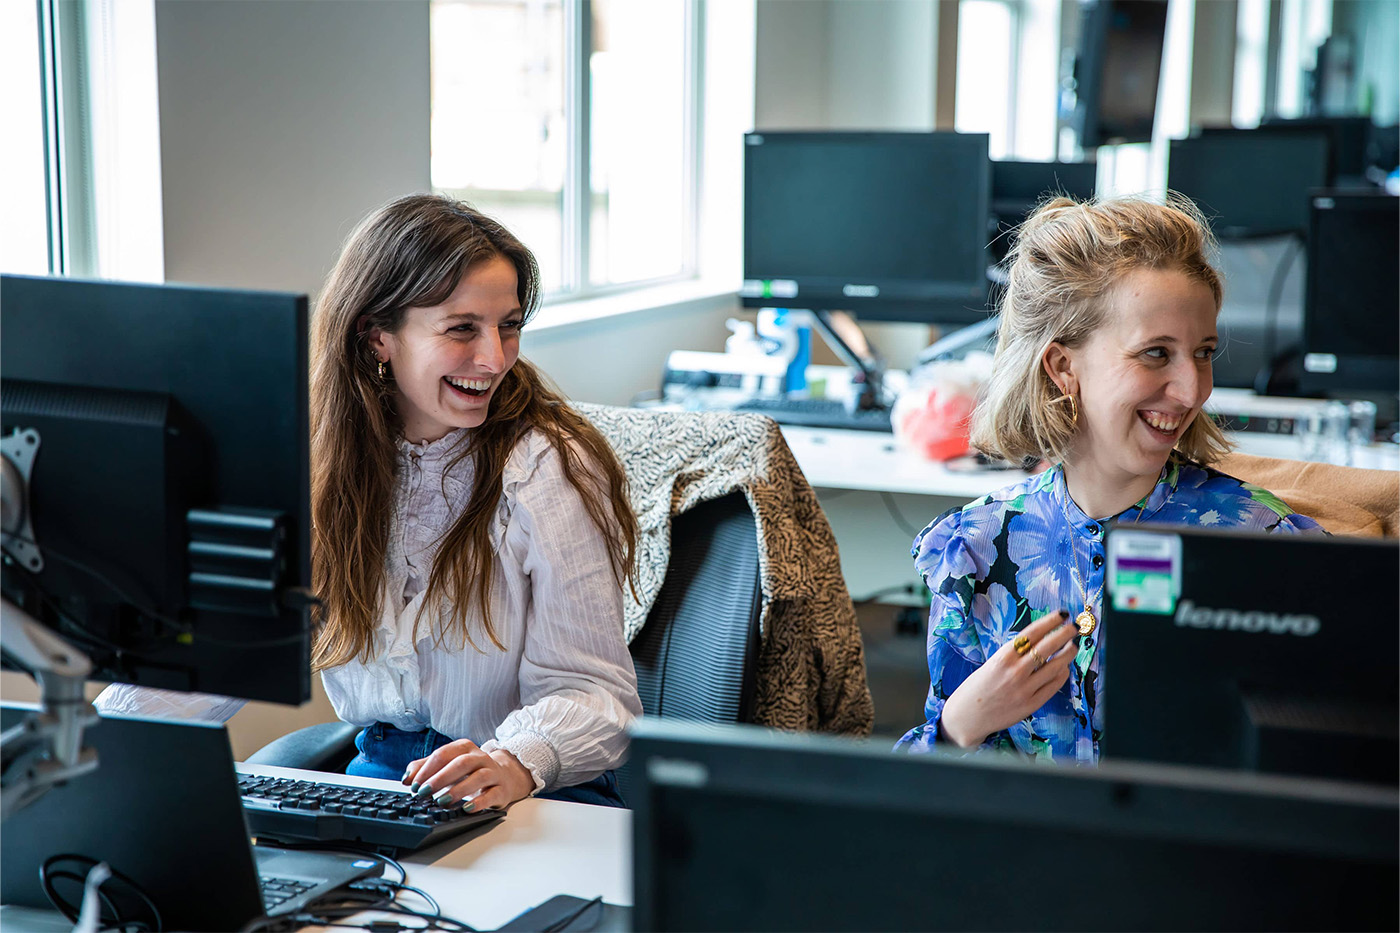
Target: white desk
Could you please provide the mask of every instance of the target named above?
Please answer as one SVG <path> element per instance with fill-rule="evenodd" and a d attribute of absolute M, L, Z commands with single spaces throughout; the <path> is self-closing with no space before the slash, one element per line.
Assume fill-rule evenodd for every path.
<path fill-rule="evenodd" d="M 609 904 L 632 906 L 631 810 L 531 798 L 513 805 L 502 820 L 400 859 L 408 872 L 408 884 L 424 889 L 437 900 L 444 914 L 482 930 L 494 930 L 520 913 L 562 893 L 589 899 L 600 896 Z M 319 780 L 326 775 L 292 769 L 241 764 L 240 771 L 304 780 Z M 337 775 L 334 780 L 380 790 L 403 791 L 399 782 Z M 414 907 L 424 906 L 418 898 L 405 894 L 405 902 Z M 391 868 L 384 877 L 395 878 Z"/>
<path fill-rule="evenodd" d="M 969 500 L 1015 482 L 1028 475 L 1016 470 L 958 472 L 898 444 L 891 433 L 802 427 L 784 425 L 780 430 L 812 487 L 953 497 Z M 1303 443 L 1294 436 L 1243 433 L 1230 436 L 1240 452 L 1267 457 L 1299 459 Z M 1373 469 L 1400 470 L 1400 447 L 1393 444 L 1375 444 L 1358 452 L 1356 465 Z"/>

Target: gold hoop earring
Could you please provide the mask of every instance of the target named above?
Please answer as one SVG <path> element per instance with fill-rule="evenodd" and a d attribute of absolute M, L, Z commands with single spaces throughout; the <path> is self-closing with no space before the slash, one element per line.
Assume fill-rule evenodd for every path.
<path fill-rule="evenodd" d="M 1065 393 L 1051 400 L 1047 407 L 1053 406 L 1063 402 L 1068 401 L 1071 408 L 1071 424 L 1072 428 L 1077 427 L 1079 413 L 1076 399 L 1074 395 L 1069 393 Z"/>

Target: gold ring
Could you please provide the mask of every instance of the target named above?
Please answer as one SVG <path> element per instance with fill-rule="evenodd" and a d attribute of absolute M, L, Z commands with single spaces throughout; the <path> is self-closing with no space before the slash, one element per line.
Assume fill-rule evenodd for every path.
<path fill-rule="evenodd" d="M 1029 653 L 1034 657 L 1037 663 L 1035 670 L 1037 670 L 1042 667 L 1048 662 L 1035 650 L 1034 646 L 1028 646 Z"/>
<path fill-rule="evenodd" d="M 1024 656 L 1031 648 L 1031 644 L 1029 638 L 1023 634 L 1018 634 L 1013 641 L 1013 645 L 1014 649 L 1019 656 Z"/>

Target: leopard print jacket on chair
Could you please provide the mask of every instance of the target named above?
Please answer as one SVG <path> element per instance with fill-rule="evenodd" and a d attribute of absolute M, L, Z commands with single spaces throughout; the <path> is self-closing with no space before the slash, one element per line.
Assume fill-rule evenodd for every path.
<path fill-rule="evenodd" d="M 629 644 L 641 628 L 664 579 L 670 552 L 670 519 L 700 503 L 741 489 L 757 518 L 762 599 L 755 722 L 792 731 L 820 731 L 863 736 L 872 732 L 873 711 L 859 626 L 841 571 L 836 541 L 818 501 L 775 423 L 764 416 L 725 412 L 679 412 L 621 408 L 579 403 L 574 407 L 597 426 L 614 447 L 628 475 L 632 505 L 639 521 L 637 600 L 626 596 L 625 631 Z"/>

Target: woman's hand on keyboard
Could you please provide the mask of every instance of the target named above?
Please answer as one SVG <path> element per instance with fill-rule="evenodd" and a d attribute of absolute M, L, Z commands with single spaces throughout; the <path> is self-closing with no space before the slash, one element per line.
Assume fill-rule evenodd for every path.
<path fill-rule="evenodd" d="M 431 798 L 442 807 L 461 807 L 471 810 L 500 809 L 529 795 L 535 786 L 533 778 L 527 768 L 509 751 L 498 749 L 488 753 L 469 740 L 459 739 L 442 746 L 426 758 L 410 762 L 403 778 L 404 783 L 410 785 L 418 796 Z"/>

